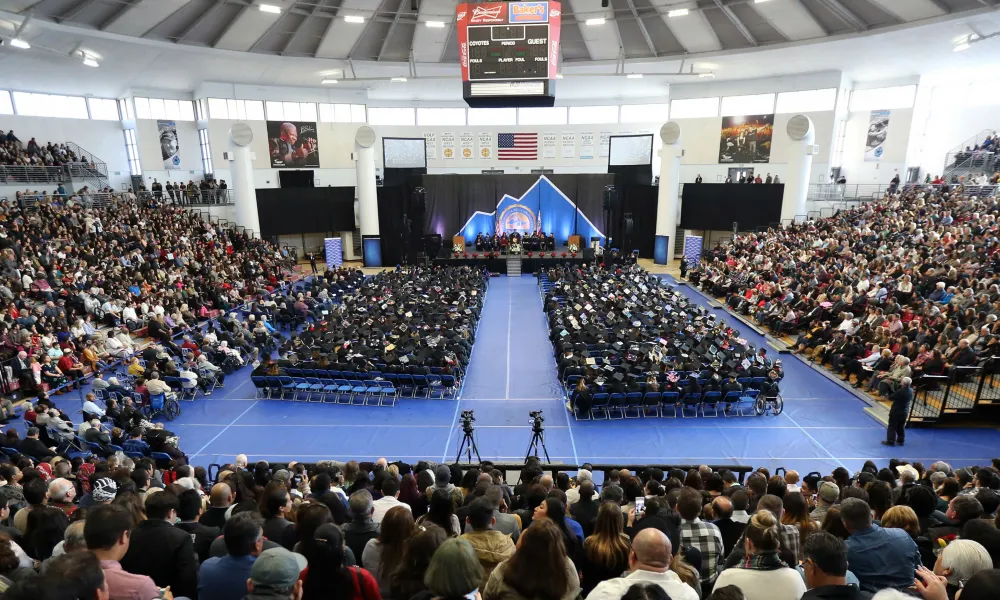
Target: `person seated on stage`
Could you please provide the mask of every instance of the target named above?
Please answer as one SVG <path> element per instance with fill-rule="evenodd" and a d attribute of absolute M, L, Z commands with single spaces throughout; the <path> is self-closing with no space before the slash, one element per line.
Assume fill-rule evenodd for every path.
<path fill-rule="evenodd" d="M 506 251 L 507 247 L 509 244 L 509 239 L 505 231 L 500 237 L 498 244 L 502 251 Z"/>
<path fill-rule="evenodd" d="M 485 242 L 484 235 L 480 232 L 475 239 L 475 246 L 478 251 L 484 251 Z"/>
<path fill-rule="evenodd" d="M 554 234 L 550 232 L 547 239 L 546 244 L 546 249 L 550 251 L 555 251 L 555 241 Z"/>

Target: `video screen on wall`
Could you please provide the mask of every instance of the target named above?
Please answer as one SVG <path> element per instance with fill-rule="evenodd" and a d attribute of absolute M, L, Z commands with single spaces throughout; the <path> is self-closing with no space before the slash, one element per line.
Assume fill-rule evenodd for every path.
<path fill-rule="evenodd" d="M 745 231 L 778 223 L 780 219 L 784 184 L 759 185 L 715 184 L 684 184 L 682 195 L 681 220 L 679 227 L 695 230 L 732 231 L 735 222 L 739 231 Z"/>
<path fill-rule="evenodd" d="M 293 188 L 269 188 L 256 190 L 257 204 L 262 237 L 307 233 L 319 233 L 343 231 L 353 231 L 355 224 L 355 190 L 353 186 L 345 187 Z"/>
<path fill-rule="evenodd" d="M 609 166 L 650 165 L 652 160 L 653 138 L 652 134 L 645 134 L 641 135 L 610 136 Z"/>
<path fill-rule="evenodd" d="M 383 152 L 384 168 L 389 169 L 395 168 L 400 169 L 426 168 L 426 140 L 422 138 L 383 138 Z"/>

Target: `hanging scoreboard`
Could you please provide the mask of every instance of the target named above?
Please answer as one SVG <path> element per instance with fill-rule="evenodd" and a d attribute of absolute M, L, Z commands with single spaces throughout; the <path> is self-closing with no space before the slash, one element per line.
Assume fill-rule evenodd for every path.
<path fill-rule="evenodd" d="M 561 4 L 553 1 L 530 2 L 495 2 L 458 5 L 456 17 L 464 97 L 469 106 L 551 106 L 554 102 L 555 81 L 558 73 Z"/>

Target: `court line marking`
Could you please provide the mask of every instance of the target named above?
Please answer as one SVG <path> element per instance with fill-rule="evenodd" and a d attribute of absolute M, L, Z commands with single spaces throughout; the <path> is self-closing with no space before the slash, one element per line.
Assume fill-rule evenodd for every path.
<path fill-rule="evenodd" d="M 258 404 L 255 402 L 245 410 L 228 425 L 222 429 L 219 433 L 203 446 L 194 456 L 199 456 L 209 446 L 231 427 L 241 418 L 244 416 Z"/>
<path fill-rule="evenodd" d="M 797 423 L 795 419 L 788 415 L 786 415 L 791 422 L 797 427 L 815 444 L 827 455 L 841 466 L 847 468 L 845 464 L 838 458 L 828 451 L 825 446 L 819 443 L 816 439 Z M 786 414 L 783 411 L 782 414 Z"/>
<path fill-rule="evenodd" d="M 471 374 L 467 371 L 463 380 L 460 388 L 454 399 L 456 404 L 451 427 L 443 452 L 441 462 L 445 463 L 451 440 L 454 434 L 461 405 L 462 399 L 461 397 L 466 383 Z M 473 357 L 476 347 L 480 341 L 482 341 L 478 333 L 483 320 L 481 310 L 480 315 L 480 319 L 477 324 L 476 333 L 476 339 L 470 352 L 468 365 L 471 368 Z M 486 308 L 486 302 L 488 298 L 489 291 L 488 287 L 484 295 L 483 306 L 483 312 Z"/>
<path fill-rule="evenodd" d="M 508 333 L 507 337 L 506 366 L 506 384 L 505 399 L 510 397 L 510 382 L 511 360 L 510 352 L 511 350 L 511 335 L 512 313 L 512 285 L 508 285 L 508 320 L 507 329 Z"/>
<path fill-rule="evenodd" d="M 666 464 L 673 461 L 703 464 L 725 461 L 738 464 L 742 461 L 823 461 L 830 462 L 828 458 L 818 457 L 786 458 L 766 457 L 689 457 L 588 457 L 587 462 L 606 461 L 629 464 L 637 460 L 658 461 L 654 464 Z M 379 457 L 383 455 L 367 455 L 360 453 L 356 453 L 349 456 L 334 453 L 320 454 L 283 454 L 258 453 L 251 454 L 251 458 L 264 457 L 297 458 L 319 458 L 329 460 L 336 460 L 344 458 L 348 460 L 356 460 L 368 457 Z M 970 458 L 906 457 L 908 461 L 925 461 L 932 460 L 953 461 L 967 461 L 972 462 L 985 459 Z M 871 461 L 887 461 L 894 457 L 865 456 L 844 458 L 843 460 Z M 484 460 L 513 460 L 522 461 L 524 456 L 509 456 L 483 455 Z M 387 457 L 391 460 L 400 459 L 427 459 L 427 455 L 392 455 Z M 190 459 L 201 456 L 235 456 L 239 453 L 216 453 L 214 454 L 199 454 L 189 455 Z M 549 456 L 553 459 L 572 459 L 572 456 Z"/>
<path fill-rule="evenodd" d="M 332 402 L 294 401 L 289 399 L 273 398 L 221 398 L 199 396 L 198 399 L 207 402 L 217 402 L 234 401 L 245 402 L 258 401 L 262 402 L 277 401 L 297 404 L 338 405 Z M 534 402 L 565 401 L 565 397 L 535 398 L 446 398 L 442 401 L 449 402 L 457 400 L 464 402 Z M 816 401 L 841 402 L 842 398 L 783 398 L 785 402 Z M 441 402 L 440 398 L 403 398 L 396 400 L 401 404 L 405 401 Z M 472 354 L 470 352 L 470 364 Z"/>

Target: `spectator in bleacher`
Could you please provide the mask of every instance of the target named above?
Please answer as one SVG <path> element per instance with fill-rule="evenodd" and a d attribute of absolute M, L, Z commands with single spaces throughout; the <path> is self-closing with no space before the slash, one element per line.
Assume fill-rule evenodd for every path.
<path fill-rule="evenodd" d="M 734 504 L 733 499 L 725 496 L 718 496 L 713 500 L 711 505 L 714 518 L 713 524 L 719 529 L 723 539 L 724 553 L 727 557 L 731 553 L 735 545 L 743 535 L 747 522 L 733 520 Z M 742 492 L 736 492 L 742 495 L 742 505 L 744 514 L 746 505 L 746 495 Z"/>
<path fill-rule="evenodd" d="M 510 536 L 494 529 L 496 522 L 494 515 L 494 507 L 491 501 L 483 496 L 473 500 L 469 507 L 466 523 L 471 530 L 460 536 L 470 544 L 476 555 L 483 570 L 483 577 L 476 587 L 483 590 L 492 572 L 498 564 L 508 559 L 513 555 L 515 548 Z M 616 515 L 618 522 L 622 522 L 620 516 Z"/>
<path fill-rule="evenodd" d="M 581 591 L 585 597 L 603 581 L 619 576 L 629 568 L 632 545 L 629 537 L 625 534 L 620 510 L 614 503 L 603 503 L 598 511 L 592 534 L 586 538 L 580 562 L 581 582 Z"/>
<path fill-rule="evenodd" d="M 886 529 L 873 524 L 870 506 L 862 500 L 855 498 L 847 498 L 841 504 L 840 516 L 850 536 L 847 541 L 848 559 L 851 570 L 859 579 L 862 590 L 873 591 L 888 587 L 904 589 L 912 585 L 914 571 L 921 563 L 920 553 L 915 543 L 905 531 L 898 529 Z"/>
<path fill-rule="evenodd" d="M 351 521 L 343 525 L 344 537 L 344 542 L 352 551 L 356 557 L 362 556 L 365 546 L 369 540 L 377 538 L 380 530 L 379 524 L 372 519 L 374 508 L 371 494 L 366 489 L 352 493 L 349 499 L 349 509 Z"/>
<path fill-rule="evenodd" d="M 547 518 L 525 529 L 512 557 L 495 567 L 482 593 L 483 600 L 529 600 L 540 598 L 571 600 L 577 597 L 580 591 L 580 582 L 575 566 L 566 553 L 563 534 L 555 523 Z"/>
<path fill-rule="evenodd" d="M 166 490 L 148 496 L 144 504 L 146 519 L 137 525 L 132 534 L 128 551 L 121 560 L 122 566 L 127 572 L 148 575 L 161 587 L 169 587 L 178 596 L 197 597 L 197 559 L 190 534 L 173 527 L 179 505 L 177 498 L 172 491 Z"/>
<path fill-rule="evenodd" d="M 948 598 L 954 598 L 964 584 L 979 572 L 992 569 L 994 565 L 990 555 L 982 545 L 975 541 L 959 539 L 950 542 L 939 554 L 933 569 L 935 575 L 946 578 Z"/>
<path fill-rule="evenodd" d="M 640 583 L 659 587 L 665 595 L 673 600 L 697 600 L 700 595 L 669 568 L 673 558 L 671 540 L 662 532 L 655 529 L 645 529 L 639 533 L 633 541 L 628 558 L 628 574 L 621 577 L 610 578 L 598 584 L 587 597 L 597 600 L 612 600 L 623 597 L 630 587 Z"/>
<path fill-rule="evenodd" d="M 783 561 L 778 551 L 782 540 L 778 521 L 772 512 L 765 510 L 758 510 L 747 525 L 745 537 L 747 560 L 740 567 L 723 570 L 714 584 L 717 588 L 732 585 L 739 587 L 747 600 L 798 600 L 806 590 L 800 575 Z"/>
<path fill-rule="evenodd" d="M 223 530 L 226 552 L 226 556 L 210 558 L 203 563 L 198 573 L 198 594 L 200 598 L 210 598 L 222 600 L 241 600 L 246 594 L 246 582 L 250 577 L 253 564 L 263 549 L 264 537 L 262 527 L 262 518 L 254 512 L 246 511 L 234 515 L 227 521 Z"/>
<path fill-rule="evenodd" d="M 846 546 L 842 540 L 826 532 L 817 532 L 809 537 L 803 547 L 804 558 L 802 568 L 805 584 L 808 589 L 801 597 L 805 600 L 868 600 L 870 595 L 847 583 L 848 566 Z"/>
<path fill-rule="evenodd" d="M 703 587 L 711 588 L 717 578 L 724 556 L 724 544 L 720 530 L 714 524 L 703 522 L 700 518 L 702 510 L 702 494 L 691 487 L 683 487 L 680 492 L 677 503 L 677 509 L 682 519 L 680 530 L 680 542 L 682 546 L 696 549 L 702 554 L 702 563 L 700 571 L 700 576 Z"/>

